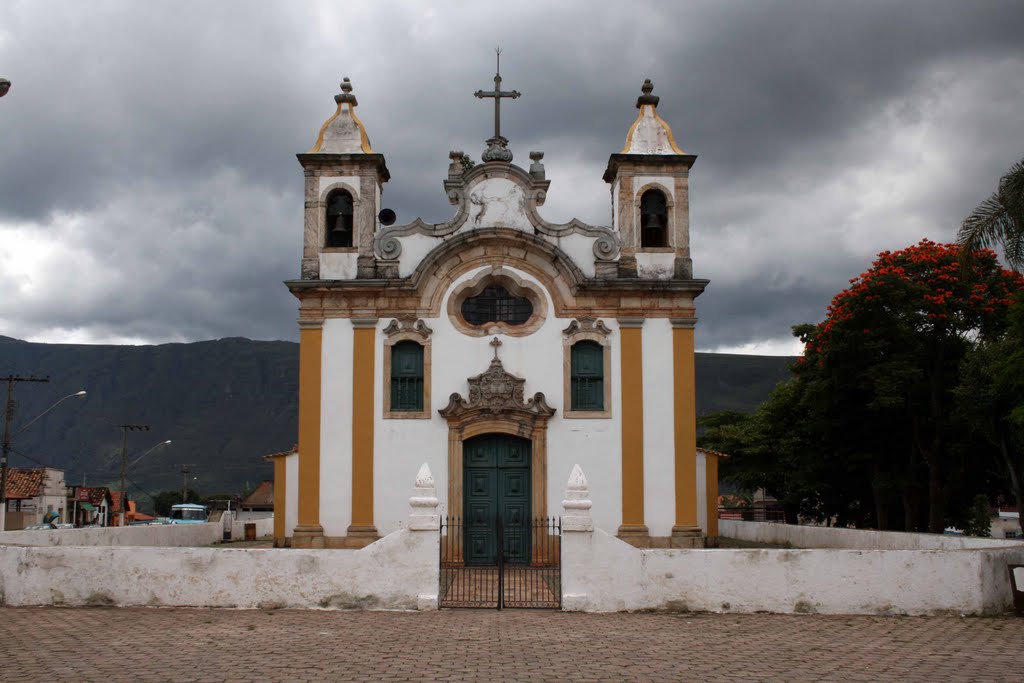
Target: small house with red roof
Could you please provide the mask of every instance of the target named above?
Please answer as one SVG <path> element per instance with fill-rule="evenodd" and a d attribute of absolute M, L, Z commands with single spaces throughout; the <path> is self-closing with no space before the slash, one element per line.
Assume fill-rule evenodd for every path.
<path fill-rule="evenodd" d="M 59 521 L 65 521 L 66 489 L 64 475 L 64 471 L 43 466 L 43 468 L 8 468 L 6 492 L 7 507 L 4 526 L 5 530 L 18 530 L 34 524 L 41 524 L 45 515 L 49 512 L 57 512 Z"/>

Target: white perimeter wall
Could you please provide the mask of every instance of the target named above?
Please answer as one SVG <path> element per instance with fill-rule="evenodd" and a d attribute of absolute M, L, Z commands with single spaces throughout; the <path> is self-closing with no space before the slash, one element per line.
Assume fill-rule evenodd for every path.
<path fill-rule="evenodd" d="M 194 548 L 0 547 L 0 595 L 7 606 L 48 605 L 91 606 L 191 606 L 251 608 L 339 608 L 436 609 L 438 584 L 438 531 L 434 529 L 426 531 L 403 530 L 360 550 L 246 549 Z"/>
<path fill-rule="evenodd" d="M 431 328 L 432 377 L 430 419 L 383 419 L 383 329 L 392 318 L 380 318 L 377 329 L 373 398 L 375 419 L 374 488 L 375 524 L 382 535 L 403 527 L 409 493 L 408 480 L 425 461 L 436 477 L 442 514 L 462 514 L 448 509 L 448 425 L 437 411 L 447 405 L 451 393 L 468 394 L 467 378 L 485 372 L 493 355 L 490 336 L 469 337 L 454 329 L 445 313 L 439 318 L 424 319 Z M 526 396 L 542 391 L 549 405 L 558 410 L 549 422 L 547 437 L 549 515 L 560 514 L 563 486 L 575 462 L 586 470 L 592 491 L 603 503 L 593 517 L 602 528 L 617 529 L 621 521 L 621 425 L 620 336 L 616 319 L 602 318 L 611 333 L 612 419 L 564 419 L 562 331 L 572 320 L 550 317 L 554 305 L 547 294 L 549 317 L 538 331 L 523 338 L 501 335 L 500 357 L 507 371 L 526 379 Z M 346 319 L 330 319 L 324 322 L 321 430 L 321 525 L 328 536 L 345 536 L 351 517 L 352 323 Z M 645 518 L 652 535 L 669 536 L 674 520 L 674 494 L 671 347 L 672 327 L 667 319 L 649 319 L 643 325 Z M 518 269 L 514 273 L 544 289 L 539 281 Z M 478 274 L 477 270 L 464 274 L 452 287 Z M 287 522 L 289 536 L 296 524 L 290 517 Z M 289 487 L 289 506 L 298 494 Z M 288 482 L 296 481 L 298 476 L 289 469 Z M 441 311 L 448 310 L 446 295 Z"/>
<path fill-rule="evenodd" d="M 96 527 L 73 529 L 14 531 L 0 532 L 0 545 L 37 546 L 158 546 L 171 547 L 204 546 L 221 541 L 223 534 L 223 525 L 219 522 L 211 523 L 170 525 L 145 525 L 121 527 Z"/>
<path fill-rule="evenodd" d="M 1007 563 L 1024 563 L 1024 546 L 965 550 L 639 550 L 599 530 L 592 532 L 563 531 L 562 547 L 563 607 L 568 610 L 607 611 L 662 609 L 683 611 L 863 614 L 997 614 L 1012 607 Z"/>
<path fill-rule="evenodd" d="M 742 521 L 738 520 L 719 520 L 720 536 L 741 540 L 776 545 L 787 545 L 797 548 L 833 548 L 875 550 L 953 550 L 979 548 L 1016 548 L 1024 551 L 1024 540 L 1009 540 L 950 535 L 885 531 Z"/>
<path fill-rule="evenodd" d="M 261 518 L 239 519 L 234 520 L 232 524 L 231 539 L 236 541 L 245 539 L 245 527 L 248 523 L 255 525 L 256 538 L 260 538 L 273 535 L 274 521 L 273 517 L 265 517 Z"/>

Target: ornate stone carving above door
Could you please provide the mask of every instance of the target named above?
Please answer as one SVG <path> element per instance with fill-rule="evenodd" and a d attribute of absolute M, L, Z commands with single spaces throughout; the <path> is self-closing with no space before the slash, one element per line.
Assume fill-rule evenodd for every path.
<path fill-rule="evenodd" d="M 495 355 L 486 371 L 476 376 L 468 378 L 469 390 L 467 399 L 457 392 L 451 394 L 448 406 L 438 412 L 449 424 L 449 468 L 448 503 L 449 514 L 463 515 L 463 441 L 478 435 L 492 433 L 510 434 L 531 440 L 531 515 L 537 518 L 546 517 L 547 481 L 546 435 L 548 420 L 556 411 L 548 405 L 542 392 L 537 392 L 530 399 L 525 398 L 525 380 L 506 371 L 496 353 L 500 342 L 496 339 L 491 344 L 496 347 Z"/>

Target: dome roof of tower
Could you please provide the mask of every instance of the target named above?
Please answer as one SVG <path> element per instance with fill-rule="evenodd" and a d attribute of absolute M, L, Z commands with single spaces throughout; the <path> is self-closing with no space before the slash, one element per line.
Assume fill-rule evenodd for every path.
<path fill-rule="evenodd" d="M 337 110 L 322 126 L 317 140 L 309 153 L 338 154 L 374 154 L 373 150 L 363 124 L 355 114 L 356 98 L 352 93 L 352 86 L 348 77 L 344 77 L 341 86 L 342 93 L 335 96 Z"/>
<path fill-rule="evenodd" d="M 657 113 L 657 107 L 660 97 L 652 95 L 653 85 L 650 79 L 646 79 L 642 87 L 642 95 L 638 98 L 636 106 L 640 110 L 636 119 L 629 130 L 625 146 L 621 154 L 646 154 L 683 155 L 684 153 L 677 145 L 670 127 Z"/>

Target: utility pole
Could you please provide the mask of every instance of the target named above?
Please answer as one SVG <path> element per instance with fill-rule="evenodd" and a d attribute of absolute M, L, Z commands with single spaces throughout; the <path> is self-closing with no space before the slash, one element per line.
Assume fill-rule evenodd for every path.
<path fill-rule="evenodd" d="M 119 526 L 126 526 L 127 505 L 125 484 L 127 463 L 127 436 L 130 431 L 149 431 L 150 427 L 146 425 L 123 424 L 119 426 L 123 433 L 121 457 L 120 492 L 120 503 L 121 513 L 119 522 Z"/>
<path fill-rule="evenodd" d="M 191 472 L 190 467 L 195 466 L 192 464 L 181 464 L 180 466 L 183 477 L 182 498 L 182 502 L 185 503 L 187 502 L 188 481 L 188 476 Z"/>
<path fill-rule="evenodd" d="M 5 419 L 2 446 L 2 455 L 0 455 L 0 508 L 2 508 L 2 515 L 0 515 L 0 530 L 5 530 L 6 526 L 7 498 L 8 460 L 12 437 L 11 428 L 14 415 L 15 405 L 13 394 L 14 385 L 18 382 L 26 382 L 45 383 L 49 382 L 49 378 L 26 377 L 10 374 L 0 379 L 7 382 L 7 394 L 5 408 Z"/>

